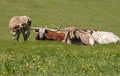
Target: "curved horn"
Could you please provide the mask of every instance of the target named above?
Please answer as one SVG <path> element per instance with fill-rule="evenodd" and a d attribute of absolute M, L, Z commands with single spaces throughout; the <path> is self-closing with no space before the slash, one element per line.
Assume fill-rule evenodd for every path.
<path fill-rule="evenodd" d="M 47 30 L 54 31 L 58 31 L 53 29 L 48 28 L 45 29 Z"/>
<path fill-rule="evenodd" d="M 52 24 L 51 24 L 53 27 L 59 31 L 61 29 L 62 25 L 61 23 L 58 27 L 56 25 Z"/>
<path fill-rule="evenodd" d="M 56 30 L 57 28 L 57 26 L 53 24 L 51 24 Z"/>

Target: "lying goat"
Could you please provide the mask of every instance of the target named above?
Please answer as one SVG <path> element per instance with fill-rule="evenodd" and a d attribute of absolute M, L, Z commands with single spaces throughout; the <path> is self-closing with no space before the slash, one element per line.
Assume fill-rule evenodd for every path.
<path fill-rule="evenodd" d="M 100 31 L 93 31 L 95 30 L 91 31 L 93 33 L 91 33 L 96 43 L 101 44 L 106 44 L 113 43 L 120 42 L 120 38 L 113 33 L 112 32 Z"/>
<path fill-rule="evenodd" d="M 73 44 L 80 44 L 89 45 L 93 45 L 94 44 L 94 40 L 91 34 L 90 33 L 83 30 L 80 30 L 74 26 L 72 26 L 67 29 L 69 30 L 65 38 L 65 42 Z"/>
<path fill-rule="evenodd" d="M 76 35 L 76 31 L 78 30 L 75 26 L 71 26 L 65 29 L 66 31 L 67 29 L 66 34 L 64 39 L 64 43 L 69 44 L 82 44 L 79 42 L 81 42 L 80 38 L 77 38 Z"/>
<path fill-rule="evenodd" d="M 34 38 L 37 40 L 50 40 L 63 41 L 65 36 L 65 33 L 62 31 L 58 31 L 45 28 L 38 28 L 40 29 L 35 29 L 35 31 L 37 34 L 38 35 Z"/>
<path fill-rule="evenodd" d="M 77 31 L 76 33 L 76 37 L 81 39 L 81 43 L 85 45 L 93 45 L 94 44 L 94 40 L 91 34 L 89 33 L 84 33 L 80 31 Z"/>

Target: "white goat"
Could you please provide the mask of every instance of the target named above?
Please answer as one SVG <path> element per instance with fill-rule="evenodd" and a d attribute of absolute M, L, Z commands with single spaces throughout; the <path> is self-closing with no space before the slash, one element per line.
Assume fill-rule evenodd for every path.
<path fill-rule="evenodd" d="M 120 42 L 120 38 L 111 32 L 101 31 L 92 31 L 92 35 L 96 43 L 100 44 L 104 44 L 113 43 Z"/>

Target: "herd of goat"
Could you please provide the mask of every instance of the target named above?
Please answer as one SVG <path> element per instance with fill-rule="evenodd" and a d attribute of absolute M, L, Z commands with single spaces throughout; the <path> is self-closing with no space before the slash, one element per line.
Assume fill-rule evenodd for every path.
<path fill-rule="evenodd" d="M 98 30 L 92 30 L 82 29 L 78 29 L 78 28 L 74 26 L 70 26 L 70 27 L 64 29 L 60 29 L 61 25 L 59 28 L 59 29 L 42 28 L 36 27 L 31 27 L 31 23 L 32 23 L 29 17 L 27 16 L 15 16 L 11 18 L 9 23 L 9 27 L 12 37 L 13 35 L 13 40 L 19 41 L 19 37 L 22 32 L 22 34 L 25 42 L 28 39 L 30 35 L 30 30 L 35 30 L 33 31 L 37 33 L 35 39 L 38 40 L 53 40 L 60 41 L 66 44 L 77 44 L 90 45 L 94 45 L 95 43 L 99 44 L 103 44 L 114 43 L 120 42 L 120 38 L 111 32 L 102 31 Z"/>

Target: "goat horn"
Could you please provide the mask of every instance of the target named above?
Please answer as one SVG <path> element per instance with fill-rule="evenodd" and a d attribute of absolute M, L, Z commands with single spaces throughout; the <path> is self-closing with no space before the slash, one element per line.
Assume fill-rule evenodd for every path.
<path fill-rule="evenodd" d="M 62 25 L 64 22 L 63 20 L 62 22 L 59 26 L 57 30 L 60 30 L 62 26 Z"/>
<path fill-rule="evenodd" d="M 62 26 L 62 24 L 60 24 L 57 29 L 58 30 L 60 30 Z"/>
<path fill-rule="evenodd" d="M 85 34 L 89 34 L 91 32 L 86 32 L 79 29 L 76 30 L 78 31 Z"/>
<path fill-rule="evenodd" d="M 30 27 L 30 30 L 34 30 L 39 29 L 39 27 Z"/>
<path fill-rule="evenodd" d="M 57 26 L 53 24 L 51 24 L 56 30 L 57 28 Z"/>
<path fill-rule="evenodd" d="M 45 29 L 47 30 L 54 31 L 58 31 L 53 29 L 48 28 Z"/>
<path fill-rule="evenodd" d="M 48 26 L 45 26 L 45 28 L 48 28 Z"/>

